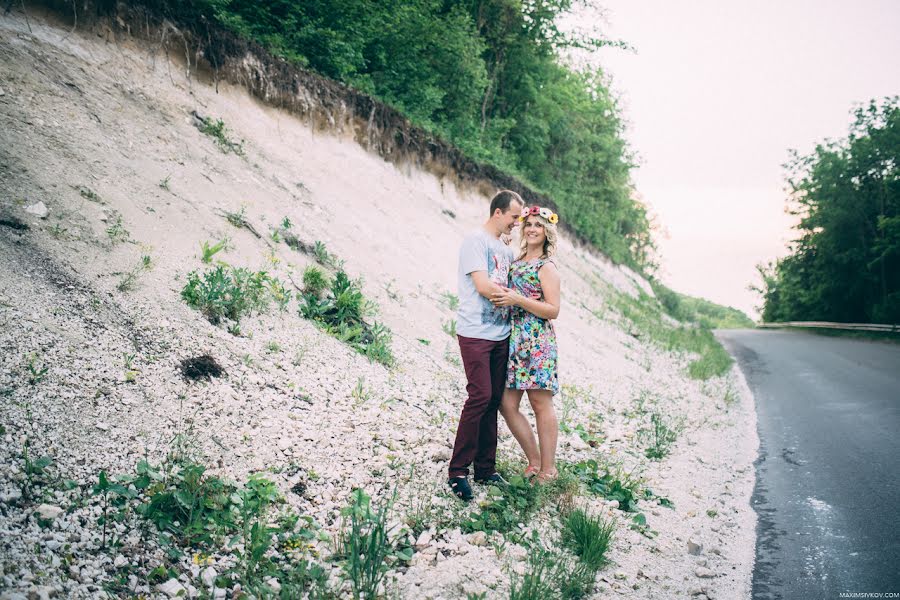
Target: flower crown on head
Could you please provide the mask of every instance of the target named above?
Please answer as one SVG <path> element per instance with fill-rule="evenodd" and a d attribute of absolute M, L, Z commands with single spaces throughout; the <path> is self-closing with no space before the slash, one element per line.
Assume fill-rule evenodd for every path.
<path fill-rule="evenodd" d="M 559 219 L 558 215 L 548 208 L 544 207 L 533 206 L 529 207 L 524 207 L 521 215 L 518 220 L 522 222 L 529 216 L 539 216 L 545 219 L 552 224 L 556 224 Z"/>

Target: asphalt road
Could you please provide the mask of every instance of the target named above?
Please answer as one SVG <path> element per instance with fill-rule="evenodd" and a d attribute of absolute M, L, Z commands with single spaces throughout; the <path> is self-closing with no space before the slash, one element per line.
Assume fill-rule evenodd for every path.
<path fill-rule="evenodd" d="M 853 592 L 885 593 L 885 597 L 900 598 L 900 345 L 779 330 L 722 330 L 715 333 L 736 359 L 755 397 L 761 450 L 756 463 L 757 480 L 751 502 L 759 517 L 752 588 L 753 600 L 836 599 Z"/>

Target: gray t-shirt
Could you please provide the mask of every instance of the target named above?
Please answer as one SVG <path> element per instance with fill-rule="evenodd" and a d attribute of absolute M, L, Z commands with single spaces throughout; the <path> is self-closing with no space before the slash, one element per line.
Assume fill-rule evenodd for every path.
<path fill-rule="evenodd" d="M 498 239 L 482 229 L 467 236 L 460 247 L 458 274 L 458 287 L 459 305 L 457 313 L 457 332 L 460 336 L 496 341 L 506 338 L 510 335 L 509 307 L 494 307 L 490 301 L 479 294 L 470 275 L 473 271 L 485 271 L 490 281 L 503 286 L 508 286 L 508 272 L 514 257 L 513 251 Z"/>

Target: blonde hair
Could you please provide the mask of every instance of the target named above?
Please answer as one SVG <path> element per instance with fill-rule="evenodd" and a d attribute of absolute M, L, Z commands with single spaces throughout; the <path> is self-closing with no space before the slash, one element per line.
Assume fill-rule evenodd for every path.
<path fill-rule="evenodd" d="M 521 259 L 527 254 L 527 242 L 524 233 L 524 228 L 529 218 L 534 217 L 543 225 L 545 236 L 542 258 L 548 259 L 555 255 L 557 251 L 558 235 L 557 225 L 551 223 L 545 218 L 539 215 L 528 215 L 522 222 L 520 226 L 520 254 L 518 258 Z"/>

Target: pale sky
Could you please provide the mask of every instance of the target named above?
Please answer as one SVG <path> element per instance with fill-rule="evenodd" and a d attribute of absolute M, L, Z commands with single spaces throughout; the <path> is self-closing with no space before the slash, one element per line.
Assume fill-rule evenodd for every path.
<path fill-rule="evenodd" d="M 633 173 L 635 184 L 668 236 L 657 236 L 664 282 L 675 290 L 742 309 L 756 319 L 759 298 L 746 287 L 757 280 L 754 264 L 786 254 L 785 243 L 795 236 L 792 217 L 784 213 L 786 195 L 783 165 L 791 147 L 807 154 L 822 140 L 846 136 L 853 106 L 868 99 L 900 94 L 900 0 L 823 1 L 799 0 L 741 2 L 730 0 L 597 0 L 606 10 L 606 24 L 602 26 L 608 37 L 627 41 L 637 53 L 605 48 L 597 57 L 610 76 L 629 126 L 626 136 L 642 165 Z"/>

